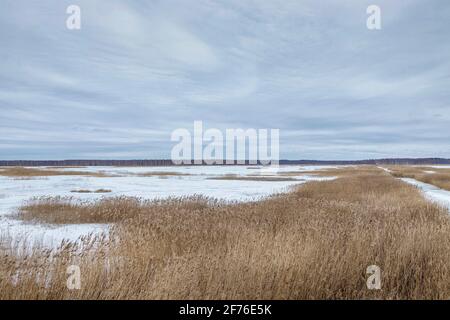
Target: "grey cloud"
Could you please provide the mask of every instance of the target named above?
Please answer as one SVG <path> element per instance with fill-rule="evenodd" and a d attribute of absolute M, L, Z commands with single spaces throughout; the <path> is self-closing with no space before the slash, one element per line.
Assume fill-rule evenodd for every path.
<path fill-rule="evenodd" d="M 366 27 L 366 7 L 374 1 L 253 0 L 143 1 L 77 0 L 82 10 L 82 30 L 70 31 L 65 28 L 66 7 L 74 1 L 31 2 L 23 0 L 4 0 L 0 17 L 0 159 L 101 158 L 138 158 L 169 157 L 171 148 L 170 131 L 180 127 L 192 129 L 193 120 L 203 120 L 206 127 L 229 128 L 241 127 L 262 128 L 279 128 L 281 133 L 281 157 L 286 158 L 348 159 L 397 156 L 431 156 L 450 157 L 448 143 L 450 136 L 450 55 L 449 28 L 450 4 L 446 0 L 376 1 L 382 11 L 382 31 L 369 31 Z"/>

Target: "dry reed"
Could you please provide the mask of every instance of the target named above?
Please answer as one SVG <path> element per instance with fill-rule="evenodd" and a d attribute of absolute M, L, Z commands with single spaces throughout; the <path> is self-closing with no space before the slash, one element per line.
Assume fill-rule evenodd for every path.
<path fill-rule="evenodd" d="M 446 299 L 450 298 L 450 221 L 446 210 L 426 201 L 417 189 L 375 168 L 364 168 L 332 181 L 312 182 L 299 186 L 294 192 L 258 202 L 228 204 L 201 197 L 160 201 L 144 201 L 139 199 L 117 198 L 84 205 L 74 204 L 66 199 L 43 199 L 44 207 L 37 205 L 24 209 L 27 213 L 23 218 L 49 222 L 80 223 L 87 221 L 114 223 L 107 237 L 85 237 L 82 246 L 64 242 L 54 253 L 38 247 L 26 255 L 6 241 L 0 247 L 0 299 L 7 299 Z M 82 289 L 70 291 L 66 287 L 66 267 L 72 263 L 81 266 Z M 368 290 L 366 286 L 366 267 L 377 264 L 382 270 L 382 290 Z"/>
<path fill-rule="evenodd" d="M 15 177 L 35 177 L 58 176 L 70 176 L 77 175 L 81 176 L 104 177 L 109 176 L 100 172 L 93 172 L 75 171 L 53 170 L 49 169 L 18 167 L 4 167 L 0 172 L 0 176 Z"/>

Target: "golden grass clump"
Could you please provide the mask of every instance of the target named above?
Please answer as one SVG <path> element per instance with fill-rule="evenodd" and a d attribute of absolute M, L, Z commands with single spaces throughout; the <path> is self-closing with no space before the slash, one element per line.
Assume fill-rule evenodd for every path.
<path fill-rule="evenodd" d="M 307 175 L 319 177 L 340 177 L 352 175 L 352 176 L 357 175 L 362 175 L 373 174 L 380 169 L 375 167 L 366 165 L 361 165 L 359 166 L 348 166 L 334 167 L 332 166 L 328 168 L 324 168 L 317 170 L 309 170 L 287 171 L 278 173 L 279 176 L 292 176 Z"/>
<path fill-rule="evenodd" d="M 285 181 L 303 181 L 303 180 L 290 177 L 271 176 L 257 175 L 240 176 L 235 174 L 225 174 L 227 175 L 206 178 L 209 180 L 226 180 L 247 181 L 266 181 L 270 182 Z"/>
<path fill-rule="evenodd" d="M 99 189 L 92 191 L 93 190 L 83 189 L 74 189 L 76 190 L 71 190 L 72 193 L 109 193 L 113 191 L 109 189 Z"/>
<path fill-rule="evenodd" d="M 391 173 L 394 177 L 410 178 L 426 183 L 434 185 L 442 189 L 449 190 L 450 192 L 450 168 L 421 167 L 405 166 L 390 166 L 389 169 Z"/>
<path fill-rule="evenodd" d="M 147 207 L 157 210 L 162 207 L 177 210 L 183 210 L 207 207 L 210 205 L 220 203 L 219 201 L 199 196 L 175 198 L 171 198 L 164 200 L 145 200 L 134 197 L 119 196 L 103 198 L 96 202 L 79 200 L 72 197 L 42 197 L 34 198 L 26 202 L 16 213 L 15 217 L 21 220 L 49 224 L 72 224 L 113 223 L 137 216 L 144 213 Z"/>
<path fill-rule="evenodd" d="M 450 221 L 447 210 L 425 200 L 417 189 L 375 168 L 363 168 L 333 181 L 310 182 L 302 185 L 292 192 L 257 202 L 229 204 L 202 197 L 149 201 L 133 198 L 104 199 L 93 204 L 76 204 L 64 199 L 44 199 L 30 207 L 22 208 L 21 218 L 49 223 L 81 223 L 85 221 L 112 223 L 108 236 L 85 237 L 80 245 L 64 243 L 56 252 L 38 248 L 26 255 L 13 246 L 0 245 L 0 299 L 450 299 Z M 81 266 L 82 289 L 70 291 L 66 287 L 66 267 L 72 263 Z M 382 290 L 368 290 L 366 286 L 366 267 L 377 264 L 382 270 Z"/>
<path fill-rule="evenodd" d="M 192 174 L 179 172 L 160 171 L 149 171 L 151 172 L 139 173 L 138 172 L 137 176 L 145 177 L 149 177 L 156 176 L 160 177 L 179 176 L 189 176 Z"/>
<path fill-rule="evenodd" d="M 55 170 L 39 168 L 14 167 L 4 167 L 0 172 L 0 176 L 13 177 L 35 177 L 58 176 L 71 176 L 75 175 L 80 176 L 105 177 L 109 176 L 100 172 L 95 172 L 73 171 Z"/>
<path fill-rule="evenodd" d="M 113 223 L 126 218 L 135 214 L 136 210 L 140 209 L 139 199 L 122 197 L 112 198 L 106 198 L 102 199 L 97 202 L 82 201 L 69 197 L 42 197 L 29 200 L 19 209 L 16 216 L 22 220 L 50 224 L 79 224 L 102 223 Z"/>

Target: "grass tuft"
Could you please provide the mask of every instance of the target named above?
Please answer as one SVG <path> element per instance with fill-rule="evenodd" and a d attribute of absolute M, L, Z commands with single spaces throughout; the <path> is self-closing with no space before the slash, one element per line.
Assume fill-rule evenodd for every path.
<path fill-rule="evenodd" d="M 98 189 L 93 191 L 85 189 L 81 189 L 77 190 L 71 190 L 72 193 L 108 193 L 112 192 L 112 190 L 106 189 Z"/>
<path fill-rule="evenodd" d="M 69 171 L 59 170 L 43 169 L 39 168 L 13 167 L 7 167 L 0 170 L 0 176 L 13 177 L 36 177 L 59 176 L 81 176 L 104 177 L 109 177 L 106 174 L 98 172 Z"/>

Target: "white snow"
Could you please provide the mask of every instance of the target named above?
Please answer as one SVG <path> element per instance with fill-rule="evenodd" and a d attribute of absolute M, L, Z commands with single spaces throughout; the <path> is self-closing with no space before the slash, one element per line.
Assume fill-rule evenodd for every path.
<path fill-rule="evenodd" d="M 388 173 L 391 173 L 392 171 L 390 169 L 379 166 L 376 167 Z"/>
<path fill-rule="evenodd" d="M 27 247 L 31 247 L 35 245 L 40 245 L 46 247 L 58 247 L 63 240 L 73 241 L 77 241 L 80 236 L 91 234 L 98 234 L 108 231 L 108 225 L 100 224 L 77 224 L 55 226 L 43 225 L 28 223 L 0 216 L 0 241 L 2 236 L 9 236 L 21 245 L 23 244 Z"/>
<path fill-rule="evenodd" d="M 401 180 L 413 185 L 414 185 L 421 189 L 424 194 L 428 199 L 437 203 L 442 206 L 446 207 L 450 210 L 450 191 L 447 191 L 439 188 L 433 185 L 424 183 L 410 178 L 401 178 Z"/>
<path fill-rule="evenodd" d="M 427 165 L 427 167 L 434 168 L 450 168 L 450 165 Z"/>

